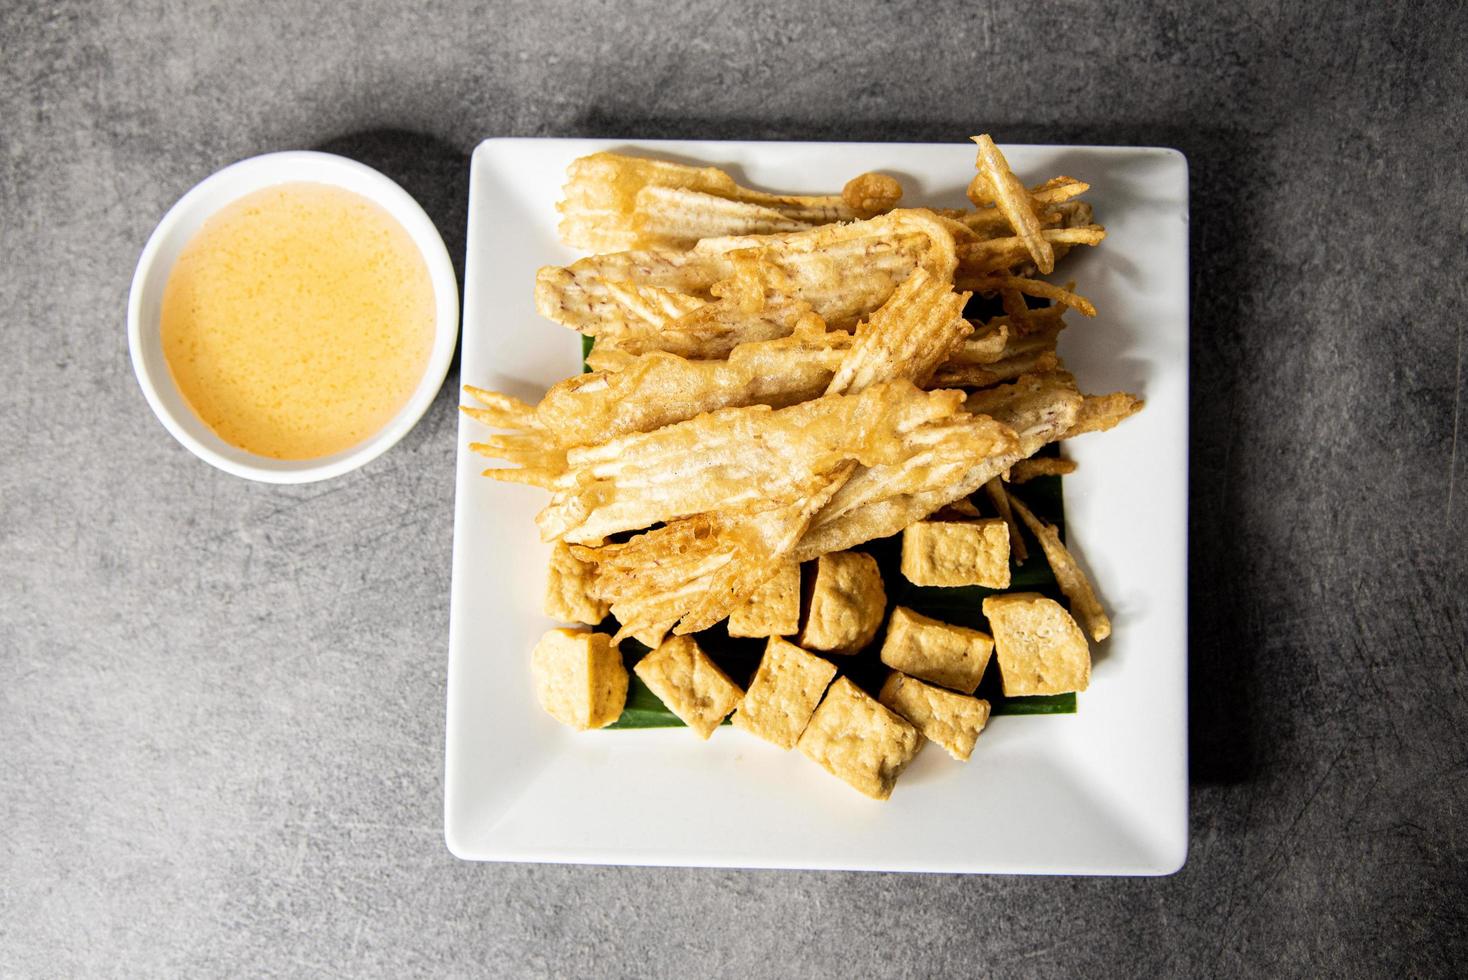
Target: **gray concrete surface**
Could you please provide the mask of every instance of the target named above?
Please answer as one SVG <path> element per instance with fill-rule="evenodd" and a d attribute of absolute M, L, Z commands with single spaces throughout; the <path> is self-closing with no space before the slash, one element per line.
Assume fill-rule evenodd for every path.
<path fill-rule="evenodd" d="M 1465 241 L 1465 14 L 1460 4 L 1151 4 L 1130 0 L 1035 5 L 543 2 L 531 5 L 254 2 L 22 3 L 0 2 L 0 507 L 0 975 L 905 976 L 1450 976 L 1468 960 L 1468 703 L 1468 476 L 1462 428 Z M 272 489 L 217 474 L 174 444 L 145 408 L 125 356 L 124 301 L 137 252 L 159 215 L 192 183 L 227 162 L 271 149 L 327 146 L 379 165 L 419 196 L 461 255 L 468 153 L 480 138 L 501 134 L 956 140 L 983 128 L 1008 141 L 1174 144 L 1190 155 L 1193 185 L 1192 856 L 1169 880 L 1050 880 L 467 865 L 441 843 L 441 768 L 451 526 L 454 399 L 447 391 L 407 442 L 355 475 L 320 486 Z"/>

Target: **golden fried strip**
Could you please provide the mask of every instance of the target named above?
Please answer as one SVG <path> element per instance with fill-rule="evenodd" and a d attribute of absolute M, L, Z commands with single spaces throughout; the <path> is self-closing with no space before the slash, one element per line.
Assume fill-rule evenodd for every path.
<path fill-rule="evenodd" d="M 1043 375 L 1027 376 L 1015 383 L 969 396 L 968 403 L 976 418 L 986 414 L 1005 437 L 992 443 L 988 455 L 976 452 L 966 460 L 926 466 L 912 477 L 877 466 L 859 470 L 816 516 L 793 553 L 796 560 L 805 561 L 831 551 L 844 550 L 874 538 L 890 536 L 954 500 L 965 497 L 1071 427 L 1082 400 L 1069 374 L 1055 370 Z"/>
<path fill-rule="evenodd" d="M 960 247 L 959 277 L 985 277 L 1022 268 L 1030 258 L 1027 242 L 1019 236 L 1008 236 L 967 243 Z M 1105 237 L 1105 229 L 1097 225 L 1044 229 L 1041 234 L 1052 245 L 1099 245 Z"/>
<path fill-rule="evenodd" d="M 850 180 L 840 195 L 805 196 L 770 194 L 742 187 L 722 170 L 602 152 L 577 159 L 570 165 L 563 199 L 559 204 L 561 237 L 565 244 L 592 252 L 611 252 L 642 248 L 688 248 L 701 239 L 722 236 L 787 232 L 834 222 L 871 217 L 892 209 L 901 197 L 901 187 L 892 177 L 868 172 Z"/>
<path fill-rule="evenodd" d="M 657 329 L 647 329 L 618 336 L 599 338 L 598 345 L 605 353 L 615 352 L 637 355 L 661 351 L 692 359 L 705 360 L 724 358 L 741 345 L 781 339 L 791 334 L 804 319 L 815 316 L 809 303 L 790 301 L 775 295 L 754 311 L 745 310 L 735 301 L 718 300 L 705 304 Z"/>
<path fill-rule="evenodd" d="M 950 356 L 946 364 L 977 364 L 992 363 L 1003 358 L 1010 336 L 1008 319 L 1002 316 L 993 318 L 982 325 L 973 324 L 974 330 Z"/>
<path fill-rule="evenodd" d="M 1038 477 L 1051 476 L 1062 476 L 1075 472 L 1077 465 L 1073 460 L 1057 457 L 1035 457 L 1016 462 L 1011 468 L 1006 482 L 1012 485 L 1020 485 Z M 1083 403 L 1082 414 L 1086 410 Z"/>
<path fill-rule="evenodd" d="M 671 321 L 702 306 L 711 299 L 710 287 L 730 273 L 731 261 L 720 253 L 643 250 L 594 256 L 565 267 L 545 266 L 536 273 L 535 304 L 542 316 L 582 333 L 598 337 L 657 331 Z"/>
<path fill-rule="evenodd" d="M 1000 476 L 985 482 L 983 489 L 1000 517 L 1009 527 L 1010 558 L 1013 563 L 1018 564 L 1024 562 L 1028 556 L 1027 548 L 1020 532 L 1020 528 L 1010 506 L 1010 499 L 1004 488 Z M 1021 460 L 1016 465 L 1025 461 Z"/>
<path fill-rule="evenodd" d="M 848 333 L 826 331 L 822 322 L 813 315 L 789 337 L 740 345 L 727 360 L 693 361 L 659 351 L 639 356 L 603 351 L 597 361 L 616 356 L 621 362 L 614 371 L 598 370 L 559 381 L 534 408 L 494 392 L 466 389 L 478 399 L 497 408 L 464 407 L 465 414 L 498 428 L 543 431 L 562 448 L 591 445 L 636 432 L 646 432 L 719 409 L 759 404 L 779 408 L 821 396 L 853 340 Z"/>
<path fill-rule="evenodd" d="M 988 134 L 972 137 L 978 148 L 977 166 L 995 206 L 1001 211 L 1019 236 L 1023 239 L 1040 272 L 1048 275 L 1054 269 L 1054 255 L 1050 244 L 1043 236 L 1041 223 L 1027 190 L 1010 169 L 1002 153 Z"/>
<path fill-rule="evenodd" d="M 807 304 L 833 328 L 843 328 L 878 309 L 919 265 L 935 278 L 951 283 L 957 263 L 955 233 L 968 234 L 962 226 L 922 209 L 897 210 L 870 220 L 827 226 L 794 234 L 705 240 L 689 251 L 648 250 L 587 257 L 568 267 L 545 267 L 537 274 L 536 305 L 542 316 L 597 338 L 635 336 L 652 345 L 664 330 L 696 338 L 709 331 L 698 322 L 703 307 L 719 299 L 724 307 L 714 318 L 720 335 L 727 333 L 726 322 L 739 316 L 757 316 L 776 306 Z M 616 283 L 631 283 L 637 293 L 630 297 Z M 680 349 L 687 356 L 722 356 Z M 784 333 L 793 329 L 794 317 L 788 317 Z"/>
<path fill-rule="evenodd" d="M 1011 289 L 1025 295 L 1047 299 L 1078 311 L 1088 317 L 1095 317 L 1097 310 L 1089 300 L 1073 292 L 1074 283 L 1068 283 L 1065 289 L 1045 281 L 1015 276 L 992 276 L 975 278 L 959 277 L 958 284 L 962 288 L 985 294 L 1003 294 L 1004 289 Z"/>
<path fill-rule="evenodd" d="M 567 451 L 563 468 L 531 471 L 490 470 L 489 477 L 541 483 L 554 489 L 552 502 L 536 516 L 544 539 L 579 543 L 701 512 L 775 506 L 808 491 L 811 477 L 832 471 L 848 460 L 897 465 L 911 453 L 909 442 L 961 413 L 962 392 L 922 392 L 907 381 L 897 381 L 851 396 L 826 396 L 776 411 L 764 406 L 723 409 L 665 427 Z"/>
<path fill-rule="evenodd" d="M 995 318 L 1008 340 L 996 357 L 980 362 L 954 355 L 936 370 L 926 387 L 957 387 L 980 388 L 1016 379 L 1027 374 L 1037 374 L 1057 368 L 1056 346 L 1059 334 L 1065 326 L 1062 316 L 1055 315 L 1037 319 L 1033 332 L 1009 334 L 1007 327 L 1010 317 Z"/>
<path fill-rule="evenodd" d="M 1115 392 L 1099 396 L 1087 396 L 1075 423 L 1060 438 L 1068 439 L 1091 432 L 1108 430 L 1142 409 L 1145 404 L 1144 400 L 1126 392 Z"/>
<path fill-rule="evenodd" d="M 1010 505 L 1039 541 L 1062 592 L 1069 602 L 1071 612 L 1094 641 L 1100 642 L 1111 634 L 1111 623 L 1098 598 L 1091 583 L 1061 540 L 1055 527 L 1040 521 L 1021 501 L 1009 493 Z"/>
<path fill-rule="evenodd" d="M 461 411 L 483 423 L 498 428 L 528 430 L 539 427 L 537 408 L 511 396 L 465 384 L 464 391 L 484 407 L 461 406 Z"/>
<path fill-rule="evenodd" d="M 828 395 L 863 390 L 881 381 L 905 378 L 919 385 L 926 383 L 937 367 L 957 349 L 974 328 L 961 315 L 970 294 L 953 292 L 946 281 L 937 280 L 920 266 L 869 319 L 858 327 L 851 349 L 835 373 L 827 390 Z"/>

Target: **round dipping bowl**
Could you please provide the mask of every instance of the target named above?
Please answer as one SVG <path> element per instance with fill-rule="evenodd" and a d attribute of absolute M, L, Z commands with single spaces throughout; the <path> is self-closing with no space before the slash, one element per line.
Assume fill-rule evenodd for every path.
<path fill-rule="evenodd" d="M 436 228 L 415 200 L 394 181 L 366 165 L 336 155 L 307 151 L 287 151 L 253 157 L 224 168 L 192 188 L 168 211 L 145 245 L 132 282 L 128 307 L 128 345 L 136 377 L 153 412 L 175 439 L 201 459 L 235 476 L 271 483 L 304 483 L 331 478 L 360 467 L 396 444 L 422 417 L 444 382 L 456 346 L 458 330 L 458 288 L 451 260 Z M 258 455 L 227 443 L 196 415 L 173 381 L 163 350 L 160 329 L 164 289 L 178 256 L 210 216 L 241 197 L 273 185 L 301 182 L 331 185 L 373 201 L 399 223 L 417 247 L 427 267 L 436 307 L 433 345 L 423 374 L 406 404 L 379 431 L 344 451 L 311 459 L 285 460 Z"/>

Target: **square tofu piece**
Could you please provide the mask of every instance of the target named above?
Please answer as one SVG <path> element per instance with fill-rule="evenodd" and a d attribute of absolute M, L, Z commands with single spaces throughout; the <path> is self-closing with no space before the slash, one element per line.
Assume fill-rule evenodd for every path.
<path fill-rule="evenodd" d="M 758 589 L 744 605 L 734 611 L 728 618 L 728 634 L 735 637 L 793 636 L 799 629 L 801 577 L 800 564 L 796 562 L 781 563 L 777 572 Z"/>
<path fill-rule="evenodd" d="M 838 552 L 821 556 L 818 560 L 808 615 L 799 639 L 801 646 L 814 650 L 840 654 L 854 654 L 870 643 L 881 624 L 885 611 L 886 597 L 876 560 L 867 554 L 856 552 Z"/>
<path fill-rule="evenodd" d="M 1012 593 L 983 600 L 983 611 L 992 629 L 1006 696 L 1048 695 L 1085 690 L 1088 685 L 1091 665 L 1088 642 L 1073 618 L 1059 603 L 1036 593 Z"/>
<path fill-rule="evenodd" d="M 899 671 L 892 671 L 879 694 L 879 702 L 915 726 L 924 737 L 940 745 L 956 760 L 965 762 L 969 759 L 978 736 L 986 725 L 991 708 L 987 701 L 926 684 Z"/>
<path fill-rule="evenodd" d="M 701 738 L 707 740 L 738 703 L 743 693 L 689 636 L 674 636 L 665 641 L 655 650 L 643 657 L 633 668 L 635 673 L 664 704 Z"/>
<path fill-rule="evenodd" d="M 940 622 L 899 606 L 893 612 L 880 655 L 883 663 L 906 674 L 971 695 L 981 681 L 994 646 L 990 636 L 979 631 Z"/>
<path fill-rule="evenodd" d="M 881 800 L 889 798 L 896 779 L 921 748 L 924 739 L 915 727 L 868 695 L 845 677 L 835 680 L 798 742 L 801 752 L 867 796 Z"/>
<path fill-rule="evenodd" d="M 794 747 L 820 701 L 823 693 L 837 671 L 834 665 L 778 637 L 771 637 L 758 669 L 732 719 L 734 725 L 786 749 Z"/>
<path fill-rule="evenodd" d="M 576 559 L 565 542 L 558 542 L 554 547 L 549 561 L 544 608 L 546 616 L 557 620 L 597 626 L 608 613 L 608 603 L 592 598 L 588 593 L 593 567 Z"/>
<path fill-rule="evenodd" d="M 922 521 L 912 524 L 903 531 L 901 566 L 902 575 L 915 585 L 949 587 L 975 585 L 999 589 L 1010 586 L 1010 565 L 1009 527 L 1003 519 L 993 518 L 970 521 Z"/>
<path fill-rule="evenodd" d="M 562 723 L 579 730 L 601 728 L 616 720 L 624 708 L 628 682 L 628 675 L 618 650 L 612 646 L 606 634 L 554 628 L 544 635 L 532 652 L 531 672 L 537 698 L 542 708 Z"/>

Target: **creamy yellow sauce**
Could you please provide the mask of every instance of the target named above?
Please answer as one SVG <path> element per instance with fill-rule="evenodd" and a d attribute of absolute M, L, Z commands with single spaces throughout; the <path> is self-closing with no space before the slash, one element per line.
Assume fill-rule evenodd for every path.
<path fill-rule="evenodd" d="M 163 296 L 161 331 L 163 349 L 174 381 L 196 414 L 227 443 L 257 454 L 280 459 L 310 459 L 345 450 L 376 433 L 404 406 L 424 374 L 434 339 L 435 299 L 426 263 L 407 232 L 386 211 L 360 195 L 322 184 L 291 182 L 243 196 L 210 218 L 184 249 L 171 272 Z"/>

